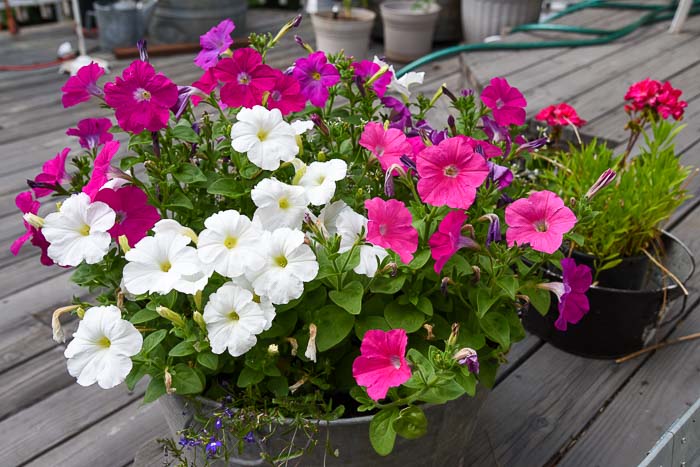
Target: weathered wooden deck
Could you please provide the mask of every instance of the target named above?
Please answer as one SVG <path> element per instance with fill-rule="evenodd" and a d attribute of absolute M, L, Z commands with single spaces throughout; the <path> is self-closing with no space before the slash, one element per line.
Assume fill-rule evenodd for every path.
<path fill-rule="evenodd" d="M 167 433 L 158 405 L 142 406 L 143 383 L 131 394 L 122 387 L 109 391 L 78 386 L 66 372 L 62 346 L 51 341 L 50 312 L 79 291 L 68 283 L 68 270 L 41 267 L 34 249 L 27 246 L 18 257 L 12 257 L 7 248 L 21 230 L 21 219 L 14 208 L 14 197 L 45 161 L 65 145 L 76 146 L 63 132 L 82 118 L 99 116 L 104 111 L 88 104 L 66 111 L 61 108 L 59 90 L 66 78 L 50 69 L 0 74 L 0 262 L 0 465 L 91 466 L 162 465 L 152 439 Z M 509 363 L 479 417 L 480 422 L 473 441 L 454 448 L 467 450 L 473 466 L 636 466 L 670 425 L 700 397 L 700 341 L 685 343 L 619 365 L 609 361 L 583 359 L 562 352 L 530 336 L 514 348 Z M 444 81 L 453 89 L 484 84 L 491 76 L 504 76 L 527 95 L 531 115 L 543 106 L 565 100 L 577 108 L 581 116 L 590 122 L 584 132 L 622 143 L 624 115 L 620 110 L 625 89 L 633 82 L 648 76 L 672 82 L 689 102 L 686 117 L 687 127 L 676 142 L 684 163 L 700 166 L 700 17 L 690 18 L 682 35 L 667 35 L 668 22 L 647 27 L 613 44 L 592 48 L 480 53 L 428 65 L 424 90 L 432 92 Z M 72 38 L 68 23 L 25 30 L 16 39 L 0 32 L 0 64 L 19 64 L 53 60 L 58 43 Z M 695 197 L 675 215 L 669 228 L 699 256 L 700 252 L 700 216 L 696 210 L 700 200 Z M 636 18 L 640 14 L 631 11 L 584 10 L 561 21 L 570 24 L 615 28 Z M 153 58 L 155 66 L 179 84 L 189 84 L 199 76 L 189 56 Z M 250 11 L 249 21 L 258 31 L 276 28 L 290 12 Z M 679 336 L 700 330 L 700 313 L 691 313 L 675 328 L 662 330 L 663 335 Z M 299 50 L 288 37 L 283 46 L 268 56 L 274 66 L 284 67 Z M 694 310 L 700 301 L 700 273 L 691 280 L 688 310 Z M 313 37 L 308 20 L 297 33 L 309 41 Z M 520 34 L 508 40 L 542 38 L 533 34 Z M 112 61 L 113 69 L 119 72 L 126 62 Z M 691 186 L 696 196 L 700 190 L 698 177 Z"/>

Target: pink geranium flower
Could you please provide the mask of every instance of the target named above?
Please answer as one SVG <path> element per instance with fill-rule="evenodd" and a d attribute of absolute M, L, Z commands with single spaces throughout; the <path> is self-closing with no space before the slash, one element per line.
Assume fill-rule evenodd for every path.
<path fill-rule="evenodd" d="M 354 76 L 359 86 L 364 86 L 364 83 L 377 73 L 381 69 L 380 65 L 369 60 L 365 60 L 358 62 L 350 64 L 354 71 Z M 387 71 L 370 85 L 378 97 L 383 97 L 387 88 L 391 83 L 392 75 L 391 71 Z"/>
<path fill-rule="evenodd" d="M 573 125 L 577 127 L 580 127 L 586 124 L 587 122 L 579 117 L 575 109 L 567 103 L 560 103 L 558 104 L 549 106 L 543 109 L 536 115 L 535 119 L 537 120 L 546 122 L 550 126 L 562 126 Z"/>
<path fill-rule="evenodd" d="M 425 203 L 435 206 L 447 206 L 459 209 L 468 209 L 472 204 L 476 196 L 476 190 L 484 181 L 490 172 L 484 157 L 477 153 L 469 142 L 463 137 L 458 136 L 446 139 L 436 146 L 427 147 L 417 156 L 417 170 L 420 178 L 417 185 L 417 190 L 421 198 Z"/>
<path fill-rule="evenodd" d="M 200 36 L 200 45 L 202 49 L 194 60 L 194 63 L 202 69 L 206 70 L 214 66 L 218 63 L 221 54 L 225 52 L 233 43 L 231 35 L 235 28 L 233 21 L 229 19 L 225 19 L 217 25 L 213 27 L 206 33 Z"/>
<path fill-rule="evenodd" d="M 361 345 L 361 355 L 356 358 L 353 363 L 353 375 L 358 385 L 366 387 L 369 397 L 376 401 L 385 398 L 389 388 L 399 386 L 409 380 L 411 376 L 411 370 L 405 358 L 406 348 L 408 339 L 405 329 L 395 329 L 390 331 L 376 330 L 368 330 L 363 337 Z"/>
<path fill-rule="evenodd" d="M 100 189 L 109 180 L 108 173 L 112 159 L 119 149 L 120 144 L 117 140 L 106 143 L 95 159 L 93 171 L 89 182 L 84 186 L 82 191 L 90 196 L 91 201 L 94 201 L 97 194 Z"/>
<path fill-rule="evenodd" d="M 130 246 L 134 246 L 138 241 L 145 237 L 147 233 L 161 218 L 156 208 L 148 203 L 148 198 L 145 192 L 136 186 L 130 185 L 115 190 L 106 188 L 97 192 L 94 201 L 100 201 L 105 203 L 116 212 L 116 220 L 114 225 L 109 231 L 110 235 L 117 240 L 120 235 L 126 235 Z"/>
<path fill-rule="evenodd" d="M 506 207 L 505 218 L 508 228 L 506 232 L 506 238 L 509 248 L 515 244 L 521 245 L 528 244 L 535 250 L 551 254 L 560 247 L 563 240 L 563 235 L 573 228 L 577 220 L 574 214 L 554 192 L 546 191 L 533 192 L 528 198 L 518 199 Z"/>
<path fill-rule="evenodd" d="M 640 111 L 647 109 L 657 113 L 664 119 L 672 116 L 676 121 L 682 118 L 687 102 L 679 100 L 682 93 L 681 90 L 673 88 L 669 81 L 662 83 L 659 81 L 647 78 L 630 86 L 624 98 L 631 103 L 625 105 L 625 110 L 629 112 L 634 111 Z"/>
<path fill-rule="evenodd" d="M 567 324 L 577 324 L 589 310 L 589 301 L 586 293 L 590 288 L 592 281 L 592 273 L 590 268 L 585 265 L 577 265 L 575 261 L 571 258 L 565 258 L 561 260 L 563 282 L 557 282 L 540 284 L 539 287 L 551 291 L 557 295 L 558 301 L 559 316 L 555 322 L 555 327 L 562 331 L 567 331 Z"/>
<path fill-rule="evenodd" d="M 429 245 L 431 249 L 431 256 L 435 261 L 434 270 L 439 275 L 448 260 L 461 248 L 478 248 L 478 245 L 471 238 L 461 235 L 461 229 L 467 219 L 467 215 L 463 210 L 449 212 L 441 222 L 437 231 L 433 234 L 429 240 Z"/>
<path fill-rule="evenodd" d="M 636 83 L 632 84 L 626 93 L 624 99 L 632 102 L 626 107 L 632 110 L 642 110 L 646 107 L 654 108 L 657 104 L 657 99 L 659 92 L 661 89 L 661 82 L 647 78 Z"/>
<path fill-rule="evenodd" d="M 22 246 L 29 240 L 35 246 L 41 249 L 41 256 L 40 260 L 43 265 L 49 266 L 54 264 L 53 260 L 49 257 L 47 252 L 49 244 L 44 237 L 41 231 L 24 220 L 25 233 L 15 240 L 11 245 L 10 250 L 13 255 L 17 256 Z M 40 206 L 40 203 L 32 198 L 32 194 L 29 190 L 18 194 L 15 199 L 15 203 L 19 210 L 24 214 L 37 214 Z"/>
<path fill-rule="evenodd" d="M 413 254 L 418 248 L 418 232 L 412 225 L 412 215 L 402 202 L 392 199 L 386 201 L 376 197 L 365 201 L 365 207 L 368 212 L 367 241 L 375 245 L 390 249 L 397 253 L 403 262 L 409 264 L 413 258 Z"/>
<path fill-rule="evenodd" d="M 77 128 L 71 128 L 67 130 L 66 134 L 70 136 L 74 136 L 78 137 L 80 146 L 89 150 L 93 149 L 108 142 L 113 140 L 113 134 L 108 131 L 112 126 L 111 120 L 105 118 L 89 118 L 78 121 Z"/>
<path fill-rule="evenodd" d="M 151 64 L 140 60 L 135 60 L 124 71 L 121 77 L 117 77 L 114 83 L 106 83 L 105 88 L 106 103 L 113 108 L 120 127 L 126 131 L 139 134 L 142 130 L 157 131 L 167 126 L 171 108 L 178 100 L 178 90 L 176 85 L 161 73 L 156 73 Z"/>
<path fill-rule="evenodd" d="M 220 93 L 221 99 L 228 107 L 242 107 L 251 108 L 262 103 L 262 97 L 265 91 L 270 91 L 273 87 L 276 79 L 273 69 L 262 62 L 262 56 L 254 49 L 246 47 L 235 51 L 232 58 L 224 58 L 213 68 L 215 77 L 224 83 Z"/>
<path fill-rule="evenodd" d="M 34 191 L 34 195 L 39 198 L 49 195 L 55 191 L 53 187 L 69 180 L 65 170 L 65 162 L 71 148 L 65 148 L 53 158 L 44 163 L 42 167 L 42 172 L 38 174 L 30 185 Z"/>
<path fill-rule="evenodd" d="M 97 84 L 98 80 L 106 71 L 96 63 L 93 62 L 88 65 L 81 67 L 78 71 L 76 75 L 69 78 L 61 89 L 63 93 L 62 102 L 64 109 L 89 100 L 91 96 L 104 97 L 104 92 Z"/>
<path fill-rule="evenodd" d="M 327 62 L 326 54 L 322 51 L 317 51 L 304 58 L 297 59 L 293 70 L 293 75 L 299 82 L 301 86 L 301 91 L 304 95 L 314 106 L 321 107 L 325 105 L 329 95 L 328 89 L 339 82 L 340 76 L 335 66 Z"/>
<path fill-rule="evenodd" d="M 676 120 L 680 120 L 683 116 L 684 110 L 687 106 L 687 102 L 679 99 L 682 93 L 682 91 L 671 86 L 669 81 L 663 83 L 658 96 L 657 100 L 659 104 L 657 108 L 659 114 L 662 118 L 666 119 L 671 116 Z"/>
<path fill-rule="evenodd" d="M 496 77 L 491 79 L 490 84 L 481 92 L 481 99 L 484 104 L 492 110 L 495 121 L 500 125 L 523 125 L 525 121 L 526 115 L 525 108 L 527 103 L 523 95 L 517 88 L 511 87 L 505 78 Z"/>
<path fill-rule="evenodd" d="M 270 109 L 278 108 L 283 115 L 303 110 L 306 104 L 306 99 L 301 92 L 299 82 L 293 76 L 287 75 L 278 70 L 274 70 L 275 80 L 274 84 L 270 90 L 267 101 L 267 107 Z"/>
<path fill-rule="evenodd" d="M 406 136 L 401 130 L 393 128 L 385 130 L 383 125 L 377 122 L 368 122 L 364 129 L 359 141 L 361 146 L 371 151 L 373 155 L 377 157 L 383 170 L 387 171 L 392 164 L 401 164 L 400 158 L 404 155 L 413 155 L 413 149 Z"/>

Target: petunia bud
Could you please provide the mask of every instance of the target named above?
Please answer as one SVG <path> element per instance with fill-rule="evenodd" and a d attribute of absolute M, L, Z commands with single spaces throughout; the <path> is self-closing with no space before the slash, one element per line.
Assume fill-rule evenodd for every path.
<path fill-rule="evenodd" d="M 453 135 L 457 135 L 457 132 L 455 118 L 451 115 L 449 115 L 447 121 L 448 126 Z"/>
<path fill-rule="evenodd" d="M 185 327 L 185 323 L 183 318 L 178 314 L 172 310 L 166 307 L 162 306 L 157 306 L 156 311 L 160 316 L 170 321 L 178 327 L 183 328 Z"/>
<path fill-rule="evenodd" d="M 379 70 L 372 75 L 365 83 L 365 87 L 369 88 L 369 87 L 385 74 L 389 69 L 389 64 L 385 64 L 381 66 Z"/>
<path fill-rule="evenodd" d="M 480 281 L 480 279 L 481 271 L 479 267 L 475 265 L 473 265 L 472 268 L 472 270 L 474 274 L 474 283 L 476 283 Z"/>
<path fill-rule="evenodd" d="M 498 242 L 502 240 L 502 237 L 500 225 L 500 219 L 497 214 L 488 213 L 478 219 L 483 221 L 488 220 L 490 223 L 487 235 L 487 238 L 485 243 L 487 247 L 493 242 Z"/>
<path fill-rule="evenodd" d="M 141 39 L 137 41 L 137 47 L 141 61 L 145 62 L 149 62 L 149 58 L 147 50 L 147 43 L 146 39 Z"/>
<path fill-rule="evenodd" d="M 316 340 L 317 328 L 315 324 L 311 323 L 309 326 L 309 339 L 307 347 L 304 356 L 315 363 L 317 358 L 316 354 L 317 350 L 315 340 Z"/>
<path fill-rule="evenodd" d="M 202 308 L 202 291 L 200 290 L 195 293 L 193 297 L 195 304 L 196 310 L 201 310 Z"/>
<path fill-rule="evenodd" d="M 118 238 L 118 243 L 123 253 L 126 254 L 131 248 L 129 244 L 128 239 L 125 235 L 120 235 Z"/>
<path fill-rule="evenodd" d="M 441 87 L 442 93 L 448 97 L 452 102 L 456 102 L 457 100 L 456 96 L 446 87 L 446 83 L 443 83 Z"/>
<path fill-rule="evenodd" d="M 446 83 L 442 83 L 444 84 L 439 88 L 438 89 L 432 97 L 429 103 L 429 108 L 432 108 L 440 97 L 442 96 L 445 88 Z"/>
<path fill-rule="evenodd" d="M 314 49 L 308 43 L 304 42 L 302 38 L 300 36 L 296 35 L 294 37 L 295 42 L 303 48 L 309 53 L 314 53 Z"/>
<path fill-rule="evenodd" d="M 461 95 L 464 97 L 466 97 L 474 95 L 474 90 L 472 89 L 462 89 L 461 91 Z"/>
<path fill-rule="evenodd" d="M 459 334 L 460 327 L 459 323 L 453 323 L 451 327 L 451 332 L 448 338 L 447 343 L 447 344 L 451 346 L 455 345 L 456 342 Z"/>
<path fill-rule="evenodd" d="M 195 322 L 200 328 L 201 329 L 206 332 L 206 324 L 203 318 L 203 316 L 199 311 L 195 311 L 193 314 L 193 319 Z"/>
<path fill-rule="evenodd" d="M 32 213 L 25 213 L 23 216 L 24 221 L 31 225 L 32 226 L 38 229 L 42 228 L 44 224 L 44 219 Z"/>
<path fill-rule="evenodd" d="M 413 169 L 411 170 L 417 171 L 417 169 L 416 162 L 407 156 L 403 154 L 400 158 L 401 163 L 408 169 Z"/>
<path fill-rule="evenodd" d="M 315 124 L 319 131 L 326 136 L 329 136 L 330 132 L 327 126 L 321 116 L 315 113 L 310 116 L 311 121 Z"/>
<path fill-rule="evenodd" d="M 447 296 L 448 292 L 448 287 L 449 285 L 453 285 L 454 283 L 450 277 L 444 277 L 441 281 L 440 290 L 443 295 L 443 296 Z"/>
<path fill-rule="evenodd" d="M 616 177 L 616 172 L 611 169 L 607 169 L 600 175 L 598 179 L 589 189 L 585 195 L 586 198 L 590 200 L 601 190 L 612 182 Z"/>
<path fill-rule="evenodd" d="M 455 353 L 453 357 L 460 365 L 466 365 L 469 371 L 474 374 L 479 374 L 479 364 L 477 352 L 473 349 L 469 348 L 462 348 Z"/>
<path fill-rule="evenodd" d="M 60 322 L 60 316 L 66 313 L 68 313 L 79 308 L 79 305 L 71 305 L 56 309 L 52 316 L 52 322 L 53 340 L 58 343 L 65 343 L 65 335 Z"/>

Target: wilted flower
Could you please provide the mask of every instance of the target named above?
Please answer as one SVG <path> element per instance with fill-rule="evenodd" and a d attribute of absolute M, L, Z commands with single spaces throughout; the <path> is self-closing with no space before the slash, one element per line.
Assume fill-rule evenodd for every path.
<path fill-rule="evenodd" d="M 616 176 L 616 172 L 611 169 L 606 169 L 599 177 L 596 182 L 592 185 L 584 196 L 588 199 L 592 199 L 598 192 L 608 185 L 614 180 Z"/>
<path fill-rule="evenodd" d="M 453 358 L 461 365 L 466 366 L 471 373 L 475 374 L 479 374 L 479 365 L 478 356 L 476 351 L 470 348 L 462 348 L 456 352 Z"/>

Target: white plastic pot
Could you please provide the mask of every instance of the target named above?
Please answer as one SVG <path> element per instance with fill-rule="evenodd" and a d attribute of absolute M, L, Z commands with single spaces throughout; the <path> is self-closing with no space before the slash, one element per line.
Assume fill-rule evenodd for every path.
<path fill-rule="evenodd" d="M 542 7 L 542 0 L 461 0 L 461 8 L 463 35 L 466 43 L 482 42 L 486 37 L 501 34 L 503 28 L 516 26 L 521 24 L 534 23 L 538 21 Z"/>
<path fill-rule="evenodd" d="M 352 8 L 350 18 L 346 17 L 341 14 L 334 20 L 332 12 L 320 12 L 311 15 L 312 24 L 314 29 L 316 40 L 316 48 L 330 54 L 337 53 L 342 49 L 347 56 L 352 56 L 358 59 L 366 58 L 369 48 L 370 34 L 376 14 L 371 10 L 360 8 Z"/>
<path fill-rule="evenodd" d="M 438 4 L 430 3 L 424 7 L 416 8 L 414 1 L 390 1 L 381 3 L 380 7 L 384 31 L 385 54 L 388 59 L 399 62 L 409 62 L 427 54 L 431 51 L 436 22 L 441 9 Z"/>

